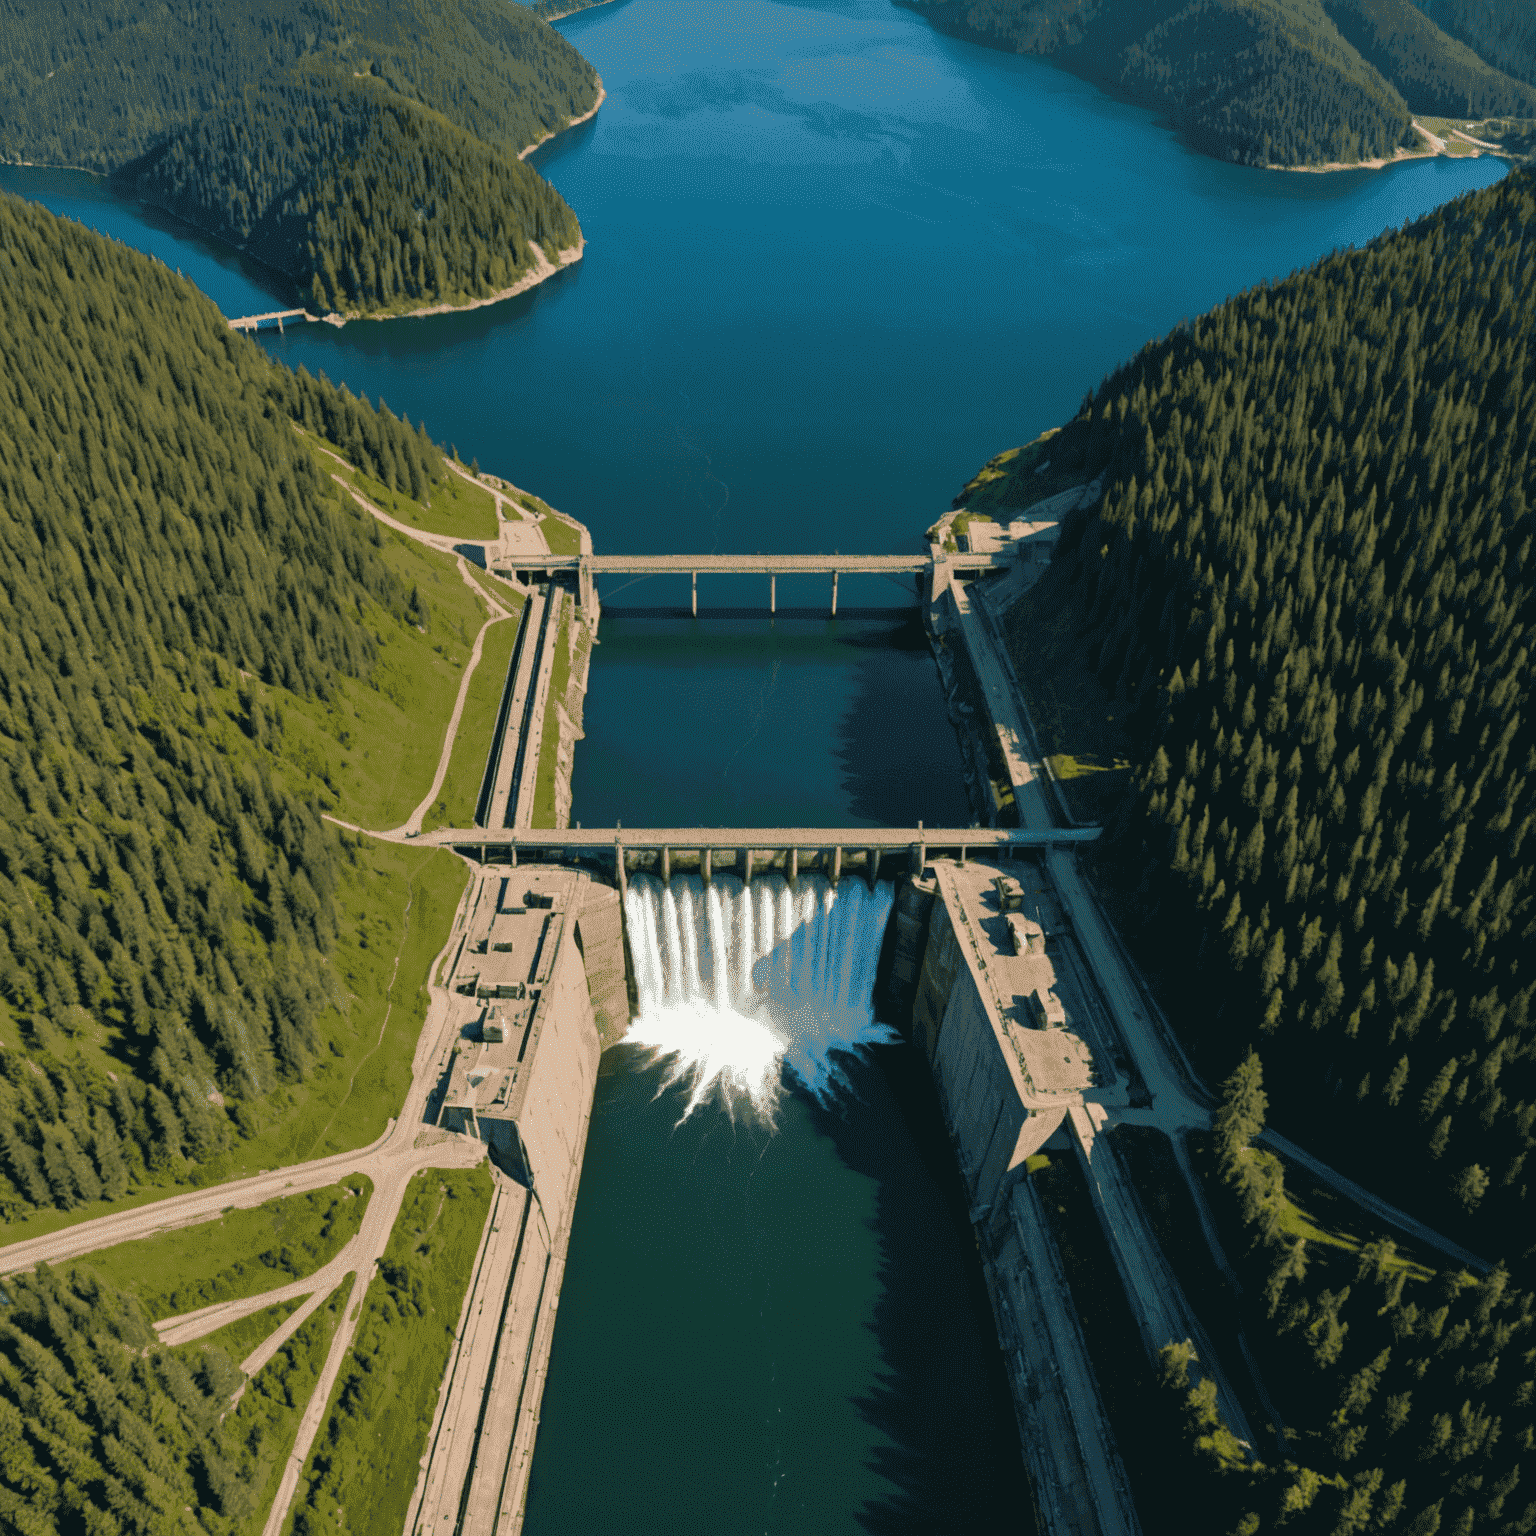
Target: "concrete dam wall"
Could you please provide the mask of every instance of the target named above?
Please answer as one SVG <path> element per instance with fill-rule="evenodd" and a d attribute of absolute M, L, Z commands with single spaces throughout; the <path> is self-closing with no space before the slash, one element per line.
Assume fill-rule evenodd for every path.
<path fill-rule="evenodd" d="M 1089 1049 L 1065 1024 L 1044 924 L 1020 911 L 1008 911 L 995 883 L 1031 866 L 936 862 L 899 889 L 893 919 L 888 994 L 897 1013 L 910 1009 L 910 1039 L 930 1065 L 967 1196 L 1042 1529 L 1054 1536 L 1137 1536 L 1140 1526 L 1048 1220 L 1027 1173 L 1027 1160 L 1080 1115 L 1097 1079 Z"/>

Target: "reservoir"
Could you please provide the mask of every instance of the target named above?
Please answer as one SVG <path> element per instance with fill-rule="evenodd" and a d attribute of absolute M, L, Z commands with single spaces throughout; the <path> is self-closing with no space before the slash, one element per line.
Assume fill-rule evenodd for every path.
<path fill-rule="evenodd" d="M 1504 174 L 1496 159 L 1434 160 L 1384 171 L 1317 175 L 1252 171 L 1194 156 L 1148 113 L 1119 104 L 1050 66 L 944 38 L 886 0 L 616 0 L 558 24 L 601 73 L 609 96 L 596 118 L 539 151 L 534 161 L 577 211 L 589 244 L 583 261 L 514 301 L 457 315 L 261 333 L 272 354 L 368 394 L 589 525 L 599 552 L 909 550 L 984 460 L 1070 417 L 1087 391 L 1145 342 L 1239 290 L 1376 235 Z M 788 1071 L 772 1119 L 710 1097 L 694 1111 L 655 1045 L 620 1044 L 603 1061 L 528 1500 L 530 1534 L 1030 1530 L 1030 1499 L 966 1211 L 924 1068 L 868 1020 L 837 1081 L 812 1086 Z M 592 665 L 572 815 L 594 824 L 963 824 L 970 820 L 934 667 L 902 618 L 636 617 L 688 601 L 660 578 L 611 592 Z M 0 184 L 151 251 L 195 279 L 228 314 L 255 313 L 289 297 L 273 276 L 76 173 L 0 167 Z M 761 583 L 700 580 L 704 606 L 765 609 Z M 845 578 L 841 602 L 865 610 L 911 602 L 886 581 Z M 779 604 L 812 610 L 824 594 L 780 585 Z"/>

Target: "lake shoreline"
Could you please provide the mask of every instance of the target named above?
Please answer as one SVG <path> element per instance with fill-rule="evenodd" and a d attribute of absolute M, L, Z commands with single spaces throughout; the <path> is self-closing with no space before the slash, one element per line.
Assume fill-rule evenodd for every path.
<path fill-rule="evenodd" d="M 547 24 L 552 24 L 557 21 L 612 2 L 612 0 L 586 0 L 586 3 L 575 5 L 568 9 L 543 18 Z"/>
<path fill-rule="evenodd" d="M 592 119 L 606 100 L 606 88 L 598 75 L 598 97 L 592 108 L 584 114 L 572 119 L 560 129 L 550 131 L 537 141 L 520 151 L 518 158 L 524 160 L 536 150 L 553 139 L 575 127 Z M 607 0 L 598 0 L 598 3 L 607 3 Z"/>
<path fill-rule="evenodd" d="M 534 287 L 579 261 L 584 254 L 586 239 L 581 235 L 576 246 L 558 250 L 552 263 L 538 242 L 528 242 L 537 263 L 510 286 L 493 294 L 461 303 L 443 302 L 407 310 L 339 313 L 307 317 L 340 328 L 355 321 L 419 318 L 476 309 L 503 302 Z M 524 160 L 535 151 L 563 133 L 592 119 L 606 100 L 606 90 L 599 75 L 597 99 L 590 110 L 521 150 L 517 158 Z M 249 255 L 245 247 L 233 244 L 217 233 L 186 219 L 182 214 L 145 200 L 144 206 L 157 208 L 180 219 L 203 238 L 216 241 L 243 256 Z M 111 174 L 80 167 L 55 166 L 23 161 L 5 162 L 26 168 L 82 171 L 110 184 Z M 278 276 L 292 280 L 289 274 L 272 269 Z"/>
<path fill-rule="evenodd" d="M 498 304 L 529 290 L 583 258 L 586 241 L 582 234 L 576 246 L 556 251 L 557 260 L 552 263 L 536 241 L 527 242 L 537 259 L 536 265 L 510 286 L 493 294 L 462 303 L 444 302 L 403 311 L 366 313 L 358 312 L 343 316 L 320 317 L 338 327 L 359 320 L 381 321 L 427 317 L 472 310 Z M 523 161 L 536 150 L 560 135 L 592 119 L 606 100 L 606 89 L 598 76 L 598 98 L 590 110 L 520 151 L 518 158 Z"/>
<path fill-rule="evenodd" d="M 573 265 L 583 257 L 586 242 L 583 234 L 577 245 L 557 252 L 558 261 L 552 264 L 536 241 L 527 241 L 537 258 L 537 265 L 528 271 L 512 285 L 493 294 L 461 303 L 443 302 L 414 309 L 391 312 L 352 313 L 348 315 L 316 317 L 338 327 L 360 321 L 383 321 L 412 319 L 469 311 L 497 304 L 525 292 Z"/>
<path fill-rule="evenodd" d="M 1428 149 L 1412 150 L 1397 148 L 1391 157 L 1380 157 L 1352 162 L 1333 162 L 1297 165 L 1266 164 L 1263 169 L 1315 174 L 1328 174 L 1341 171 L 1382 169 L 1401 164 L 1428 161 L 1441 158 L 1459 160 L 1482 158 L 1485 153 L 1514 162 L 1513 158 L 1500 146 L 1473 139 L 1458 130 L 1458 138 L 1472 147 L 1468 153 L 1452 155 L 1445 142 L 1415 121 L 1412 126 L 1430 145 Z"/>

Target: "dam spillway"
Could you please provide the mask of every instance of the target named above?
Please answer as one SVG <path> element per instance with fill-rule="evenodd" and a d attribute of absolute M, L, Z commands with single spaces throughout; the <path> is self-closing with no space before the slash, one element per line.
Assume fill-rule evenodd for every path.
<path fill-rule="evenodd" d="M 780 1089 L 782 1067 L 824 1105 L 844 1086 L 846 1061 L 868 1045 L 897 1043 L 899 1035 L 875 1019 L 873 992 L 881 945 L 894 897 L 892 884 L 804 877 L 792 886 L 779 876 L 751 880 L 678 878 L 666 883 L 642 876 L 629 883 L 625 906 L 639 1010 L 627 1038 L 667 1064 L 662 1088 L 685 1082 L 690 1090 L 685 1117 L 715 1094 L 730 1114 L 748 1106 L 771 1124 Z"/>

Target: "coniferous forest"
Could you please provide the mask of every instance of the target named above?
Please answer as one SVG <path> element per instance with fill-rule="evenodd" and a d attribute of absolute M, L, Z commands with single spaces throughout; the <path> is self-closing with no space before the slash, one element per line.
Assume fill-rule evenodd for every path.
<path fill-rule="evenodd" d="M 406 491 L 448 471 L 421 432 L 304 373 L 290 374 L 229 326 L 197 289 L 151 260 L 15 198 L 0 199 L 0 535 L 6 582 L 0 592 L 0 994 L 7 1026 L 0 1054 L 0 1216 L 121 1196 L 145 1172 L 195 1167 L 253 1128 L 250 1107 L 311 1069 L 316 1011 L 328 995 L 339 843 L 311 803 L 274 781 L 257 746 L 273 729 L 270 712 L 242 683 L 252 677 L 310 697 L 370 671 L 375 645 L 365 603 L 406 617 L 411 600 L 379 556 L 377 526 L 340 504 L 293 427 L 301 421 L 393 487 Z M 228 711 L 215 692 L 238 696 L 250 757 L 211 747 L 205 722 Z M 69 1040 L 113 1041 L 102 1060 L 68 1046 Z"/>
<path fill-rule="evenodd" d="M 1200 149 L 1219 158 L 1257 165 L 1323 164 L 1392 157 L 1397 148 L 1421 148 L 1411 115 L 1536 118 L 1536 68 L 1530 7 L 1525 0 L 1241 0 L 898 0 L 950 33 L 1005 50 L 1054 58 L 1064 67 L 1164 114 Z"/>
<path fill-rule="evenodd" d="M 538 264 L 531 240 L 550 262 L 580 242 L 579 226 L 565 201 L 519 157 L 521 150 L 591 109 L 599 96 L 595 72 L 560 35 L 522 7 L 467 0 L 426 7 L 417 0 L 377 0 L 345 7 L 322 0 L 270 0 L 225 11 L 118 0 L 84 10 L 48 0 L 41 4 L 6 4 L 3 15 L 10 64 L 0 85 L 0 159 L 78 166 L 112 174 L 122 188 L 245 250 L 289 277 L 304 305 L 347 314 L 480 299 L 504 290 Z"/>
<path fill-rule="evenodd" d="M 1536 1446 L 1532 1277 L 1536 1258 L 1536 975 L 1531 974 L 1536 761 L 1530 699 L 1536 492 L 1536 174 L 1520 172 L 1378 241 L 1244 294 L 1152 345 L 1106 380 L 1050 445 L 1052 468 L 1106 476 L 1102 502 L 1065 522 L 1057 555 L 1029 602 L 1074 614 L 1083 653 L 1105 687 L 1139 777 L 1111 822 L 1099 872 L 1135 923 L 1125 931 L 1206 1080 L 1226 1083 L 1212 1145 L 1216 1185 L 1248 1249 L 1237 1254 L 1248 1334 L 1269 1364 L 1290 1446 L 1259 1475 L 1224 1441 L 1210 1394 L 1186 1390 L 1181 1360 L 1168 1361 L 1167 1390 L 1206 1471 L 1215 1528 L 1515 1535 L 1536 1528 L 1536 1492 L 1519 1479 Z M 1346 1263 L 1287 1229 L 1284 1166 L 1256 1141 L 1268 1122 L 1496 1266 L 1482 1279 L 1450 1262 L 1430 1281 L 1379 1242 Z M 1014 611 L 1010 640 L 1022 671 L 1033 643 L 1028 615 Z M 1022 470 L 994 504 L 1028 505 Z"/>

